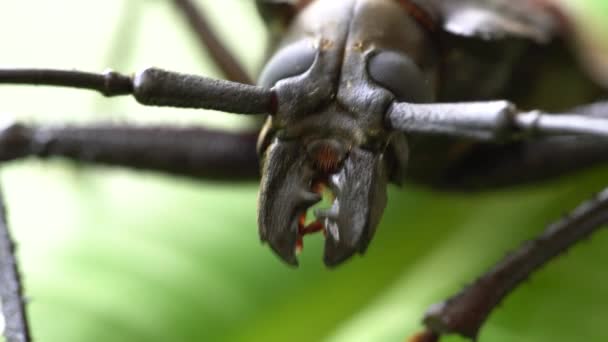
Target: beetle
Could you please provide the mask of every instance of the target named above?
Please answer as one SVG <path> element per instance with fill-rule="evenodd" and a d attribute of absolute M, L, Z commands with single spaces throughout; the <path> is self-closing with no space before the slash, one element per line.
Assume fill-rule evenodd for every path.
<path fill-rule="evenodd" d="M 329 150 L 331 150 L 335 152 L 336 150 L 340 150 L 340 148 L 342 147 L 339 146 L 335 147 L 329 148 Z M 293 245 L 293 242 L 290 246 L 289 245 L 290 249 L 288 249 L 288 253 L 289 253 L 294 250 L 293 249 L 291 245 Z M 286 258 L 289 259 L 293 256 L 290 255 Z M 332 146 L 330 145 L 334 143 L 329 143 L 325 145 L 327 145 Z M 282 254 L 286 253 L 279 250 L 279 253 L 284 253 Z M 328 148 L 326 146 L 322 148 L 325 148 L 327 151 Z M 291 262 L 293 260 L 287 260 Z M 375 200 L 374 203 L 376 203 Z M 338 259 L 340 259 L 339 257 Z M 331 263 L 331 260 L 330 261 Z"/>

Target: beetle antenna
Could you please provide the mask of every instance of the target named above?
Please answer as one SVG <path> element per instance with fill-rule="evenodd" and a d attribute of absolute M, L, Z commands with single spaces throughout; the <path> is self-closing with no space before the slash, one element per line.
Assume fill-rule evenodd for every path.
<path fill-rule="evenodd" d="M 102 74 L 69 70 L 45 69 L 0 69 L 0 84 L 46 85 L 86 89 L 97 91 L 108 97 L 124 95 L 133 95 L 139 103 L 152 106 L 162 106 L 188 108 L 209 109 L 241 114 L 271 114 L 275 112 L 276 102 L 274 91 L 267 88 L 223 80 L 219 80 L 200 76 L 177 73 L 156 68 L 148 68 L 136 74 L 132 77 L 112 71 L 107 71 Z"/>
<path fill-rule="evenodd" d="M 538 137 L 568 135 L 582 135 L 608 138 L 608 119 L 573 113 L 548 113 L 536 110 L 527 112 L 519 110 L 515 105 L 508 101 L 489 101 L 485 102 L 473 102 L 426 104 L 394 103 L 389 109 L 387 116 L 390 127 L 405 132 L 446 135 L 469 138 L 485 141 L 507 141 Z M 604 102 L 596 104 L 607 110 L 608 105 Z"/>

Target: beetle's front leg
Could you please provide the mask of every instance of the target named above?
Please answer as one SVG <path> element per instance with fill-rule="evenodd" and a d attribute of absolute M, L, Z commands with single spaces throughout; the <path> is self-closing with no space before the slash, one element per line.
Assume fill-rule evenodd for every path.
<path fill-rule="evenodd" d="M 428 116 L 427 127 L 441 133 L 490 140 L 490 144 L 481 144 L 446 171 L 444 176 L 435 185 L 442 188 L 470 191 L 485 188 L 515 184 L 552 177 L 593 165 L 608 162 L 608 146 L 603 131 L 608 120 L 608 102 L 599 102 L 572 110 L 571 114 L 548 116 L 533 112 L 525 115 L 536 116 L 536 122 L 520 118 L 503 111 L 508 106 L 496 111 L 478 111 L 483 105 L 469 112 L 463 111 L 445 121 L 454 123 L 446 125 L 434 115 Z M 578 206 L 571 214 L 549 226 L 539 237 L 524 244 L 459 293 L 444 301 L 434 305 L 427 311 L 424 322 L 428 330 L 411 338 L 411 342 L 437 342 L 442 334 L 457 334 L 473 339 L 477 337 L 479 330 L 490 314 L 505 297 L 534 272 L 583 239 L 589 236 L 608 221 L 608 188 L 592 199 Z M 488 104 L 488 110 L 494 106 L 501 107 L 499 103 Z M 418 121 L 411 124 L 419 125 L 425 121 Z M 530 135 L 529 127 L 535 130 Z"/>
<path fill-rule="evenodd" d="M 258 134 L 251 132 L 235 133 L 218 131 L 197 127 L 145 126 L 109 124 L 93 124 L 76 126 L 58 125 L 28 125 L 13 123 L 0 128 L 0 161 L 5 161 L 32 156 L 43 158 L 54 157 L 61 157 L 84 163 L 126 167 L 164 172 L 201 179 L 224 180 L 254 180 L 258 178 L 259 169 L 255 145 Z"/>
<path fill-rule="evenodd" d="M 4 162 L 30 156 L 43 158 L 52 157 L 61 157 L 84 163 L 100 164 L 158 171 L 204 179 L 239 181 L 257 179 L 259 171 L 255 146 L 257 133 L 229 133 L 194 127 L 141 126 L 127 125 L 93 124 L 86 126 L 30 125 L 12 123 L 0 128 L 0 161 Z M 3 200 L 0 193 L 0 297 L 6 325 L 4 333 L 8 342 L 26 342 L 30 341 L 26 312 L 13 244 L 8 231 Z"/>
<path fill-rule="evenodd" d="M 531 274 L 568 249 L 589 236 L 608 222 L 608 189 L 605 189 L 596 196 L 580 205 L 564 218 L 552 224 L 539 236 L 535 239 L 525 243 L 518 249 L 508 255 L 474 282 L 452 297 L 431 307 L 425 315 L 424 322 L 428 330 L 421 334 L 414 337 L 411 341 L 422 342 L 438 341 L 440 334 L 458 334 L 475 340 L 482 325 L 497 305 L 523 281 L 528 278 Z"/>

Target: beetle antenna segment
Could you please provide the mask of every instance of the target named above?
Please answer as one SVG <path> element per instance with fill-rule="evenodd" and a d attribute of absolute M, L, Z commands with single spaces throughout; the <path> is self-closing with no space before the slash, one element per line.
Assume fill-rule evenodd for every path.
<path fill-rule="evenodd" d="M 571 113 L 548 113 L 540 111 L 521 112 L 513 103 L 506 101 L 488 101 L 486 102 L 474 102 L 427 104 L 393 103 L 389 109 L 387 117 L 390 127 L 405 132 L 445 135 L 468 138 L 485 141 L 505 141 L 547 136 L 578 135 L 594 136 L 608 138 L 608 119 Z M 598 103 L 598 106 L 608 107 L 604 104 Z"/>
<path fill-rule="evenodd" d="M 137 73 L 132 77 L 112 71 L 107 71 L 101 74 L 69 70 L 45 69 L 0 69 L 0 84 L 16 84 L 57 86 L 95 90 L 106 96 L 133 95 L 139 103 L 144 105 L 204 109 L 209 109 L 241 114 L 273 114 L 277 103 L 274 93 L 271 89 L 234 82 L 178 73 L 155 68 L 149 68 Z"/>
<path fill-rule="evenodd" d="M 0 194 L 0 297 L 2 304 L 2 312 L 5 322 L 5 327 L 4 336 L 8 342 L 26 342 L 31 341 L 31 336 L 25 308 L 25 301 L 23 297 L 23 289 L 17 262 L 15 255 L 15 245 L 10 236 L 7 224 L 6 215 L 2 194 Z"/>
<path fill-rule="evenodd" d="M 504 258 L 489 271 L 459 293 L 443 302 L 434 305 L 427 311 L 424 322 L 428 329 L 438 334 L 450 334 L 455 333 L 470 338 L 475 339 L 482 325 L 490 314 L 507 295 L 534 272 L 575 244 L 588 237 L 599 228 L 608 223 L 608 188 L 601 192 L 595 197 L 579 205 L 572 213 L 561 220 L 552 224 L 537 238 L 527 242 L 518 249 Z"/>

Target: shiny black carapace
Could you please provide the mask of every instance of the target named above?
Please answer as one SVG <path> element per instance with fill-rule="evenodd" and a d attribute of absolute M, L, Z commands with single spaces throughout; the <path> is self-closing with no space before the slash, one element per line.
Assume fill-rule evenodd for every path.
<path fill-rule="evenodd" d="M 333 267 L 368 248 L 380 221 L 387 199 L 387 183 L 417 182 L 443 189 L 472 190 L 538 180 L 608 161 L 608 103 L 596 100 L 605 92 L 597 82 L 606 81 L 605 69 L 593 75 L 596 82 L 577 68 L 563 46 L 569 18 L 553 0 L 257 0 L 258 7 L 277 43 L 255 86 L 210 30 L 204 17 L 190 0 L 173 0 L 230 81 L 218 80 L 150 68 L 131 76 L 111 71 L 100 74 L 68 70 L 38 69 L 0 69 L 0 83 L 63 86 L 96 90 L 107 96 L 132 95 L 143 105 L 214 109 L 233 113 L 267 116 L 260 133 L 230 133 L 200 128 L 142 127 L 128 125 L 50 126 L 10 122 L 0 128 L 0 160 L 7 161 L 34 155 L 42 158 L 60 156 L 77 161 L 155 170 L 207 179 L 237 180 L 261 177 L 258 218 L 260 236 L 283 261 L 295 266 L 306 233 L 321 232 L 325 235 L 324 263 Z M 605 223 L 608 192 L 604 191 L 546 230 L 537 240 L 527 243 L 456 296 L 429 309 L 425 321 L 427 330 L 414 341 L 436 341 L 441 334 L 456 333 L 473 338 L 496 305 L 531 273 Z M 527 90 L 541 78 L 549 59 L 575 72 L 589 94 L 578 103 L 564 103 L 557 113 L 519 110 L 514 103 L 525 103 Z M 7 323 L 6 335 L 9 342 L 29 340 L 16 262 L 0 200 L 0 293 Z M 330 198 L 327 208 L 314 207 L 326 194 Z"/>

